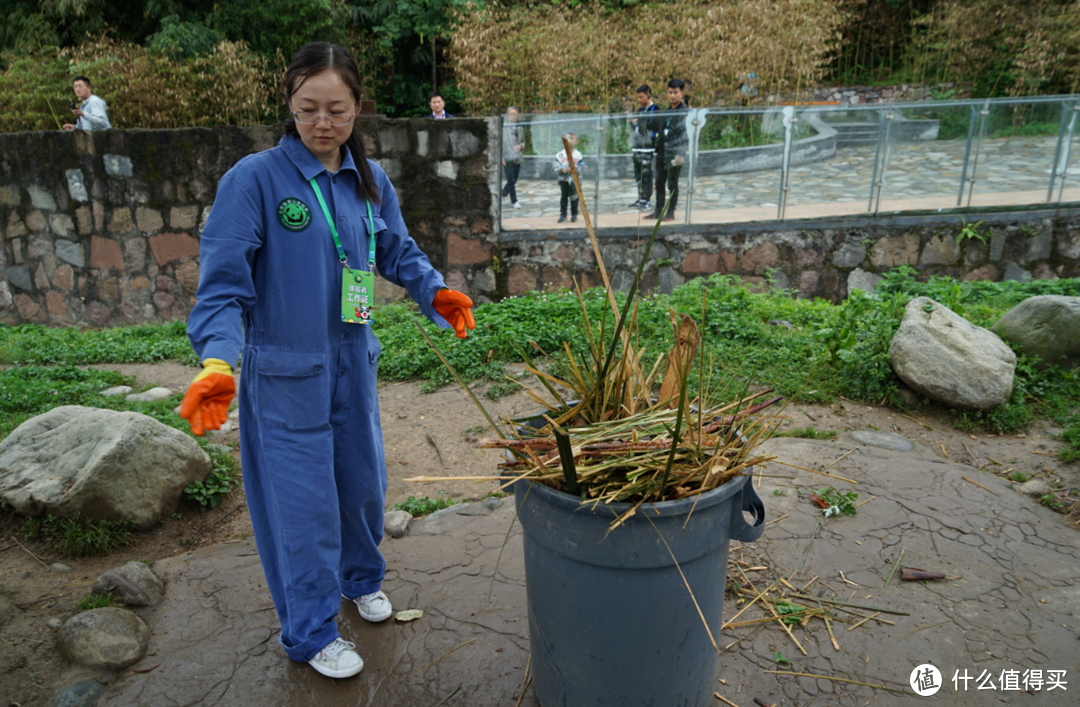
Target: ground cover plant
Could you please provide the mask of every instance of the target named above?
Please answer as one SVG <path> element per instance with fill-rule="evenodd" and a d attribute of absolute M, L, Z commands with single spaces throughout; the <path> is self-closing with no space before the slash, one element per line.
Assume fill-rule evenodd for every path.
<path fill-rule="evenodd" d="M 394 504 L 393 509 L 409 512 L 414 518 L 428 515 L 437 511 L 450 507 L 456 503 L 453 499 L 448 498 L 441 492 L 434 498 L 426 496 L 420 497 L 410 496 L 404 501 Z"/>
<path fill-rule="evenodd" d="M 671 294 L 638 297 L 636 343 L 651 360 L 674 344 L 668 309 L 700 319 L 702 295 L 707 294 L 708 309 L 703 342 L 705 360 L 719 375 L 713 375 L 717 395 L 733 400 L 748 384 L 772 387 L 793 402 L 823 403 L 841 396 L 854 400 L 899 405 L 898 382 L 888 361 L 888 346 L 902 319 L 905 304 L 916 296 L 929 296 L 980 326 L 989 327 L 1006 312 L 1030 296 L 1050 294 L 1080 296 L 1080 280 L 963 283 L 939 276 L 920 283 L 911 268 L 900 268 L 888 274 L 872 295 L 857 290 L 841 304 L 799 299 L 777 290 L 761 294 L 749 293 L 736 278 L 719 275 L 686 283 Z M 115 374 L 73 368 L 90 363 L 171 360 L 195 364 L 182 321 L 159 325 L 83 331 L 26 325 L 0 329 L 0 362 L 16 366 L 0 373 L 0 438 L 22 421 L 59 404 L 91 404 L 112 409 L 138 409 L 182 430 L 187 426 L 171 412 L 177 401 L 130 405 L 125 401 L 97 396 L 95 392 L 122 380 Z M 465 381 L 484 380 L 499 384 L 496 392 L 507 393 L 518 388 L 505 374 L 518 375 L 525 355 L 556 368 L 565 361 L 564 340 L 579 356 L 585 351 L 582 306 L 571 292 L 531 294 L 477 307 L 477 328 L 466 340 L 450 340 L 425 321 L 423 326 Z M 1061 458 L 1067 462 L 1080 458 L 1080 373 L 1041 366 L 1022 356 L 1018 362 L 1011 402 L 987 413 L 954 413 L 955 423 L 962 428 L 985 429 L 998 433 L 1016 431 L 1042 417 L 1063 428 Z M 414 328 L 418 315 L 414 305 L 402 303 L 380 306 L 373 326 L 383 345 L 378 374 L 382 380 L 424 380 L 427 391 L 454 382 L 443 364 Z M 607 305 L 602 289 L 583 292 L 584 310 L 597 321 Z M 791 322 L 792 329 L 768 324 L 776 320 Z M 696 396 L 698 381 L 690 380 L 690 393 Z M 616 293 L 616 303 L 625 302 L 624 293 Z"/>

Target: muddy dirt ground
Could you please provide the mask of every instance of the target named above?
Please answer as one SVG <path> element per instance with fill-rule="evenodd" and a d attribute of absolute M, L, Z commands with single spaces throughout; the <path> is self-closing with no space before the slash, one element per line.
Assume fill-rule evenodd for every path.
<path fill-rule="evenodd" d="M 54 681 L 67 667 L 56 649 L 54 626 L 71 616 L 100 573 L 131 560 L 155 560 L 178 555 L 202 545 L 237 542 L 252 535 L 243 492 L 240 487 L 215 509 L 204 513 L 184 504 L 157 528 L 137 535 L 133 543 L 108 556 L 89 558 L 62 557 L 45 544 L 23 539 L 21 517 L 0 515 L 0 629 L 6 649 L 0 653 L 0 707 L 49 706 L 60 687 Z M 465 394 L 457 388 L 446 388 L 432 394 L 422 394 L 418 383 L 388 383 L 380 386 L 380 400 L 389 482 L 387 507 L 412 497 L 445 495 L 456 500 L 473 500 L 498 490 L 495 482 L 437 481 L 417 484 L 406 480 L 414 477 L 489 476 L 500 459 L 497 451 L 477 448 L 475 440 L 490 433 L 485 420 Z M 970 478 L 977 482 L 982 473 L 1006 477 L 1017 471 L 1030 478 L 1046 478 L 1058 488 L 1080 488 L 1080 463 L 1062 464 L 1055 453 L 1061 444 L 1052 438 L 1061 430 L 1040 422 L 1019 435 L 997 435 L 957 430 L 943 409 L 925 408 L 911 413 L 839 400 L 830 406 L 797 404 L 786 408 L 781 430 L 812 427 L 819 431 L 876 430 L 895 432 L 920 443 L 952 461 L 972 467 Z M 135 377 L 139 386 L 165 386 L 181 394 L 196 371 L 176 363 L 102 366 Z M 536 407 L 522 396 L 512 396 L 496 402 L 484 401 L 489 412 L 497 417 L 527 415 Z M 215 442 L 237 449 L 238 432 L 216 436 Z M 51 571 L 48 566 L 59 561 L 74 569 L 62 575 Z M 1061 524 L 1076 526 L 1062 514 Z"/>

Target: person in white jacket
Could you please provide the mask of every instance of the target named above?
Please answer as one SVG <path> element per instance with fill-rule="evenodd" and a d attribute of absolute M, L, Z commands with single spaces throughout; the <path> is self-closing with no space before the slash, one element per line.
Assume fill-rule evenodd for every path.
<path fill-rule="evenodd" d="M 570 168 L 570 158 L 572 158 L 578 172 L 579 176 L 584 168 L 583 156 L 575 147 L 578 141 L 578 135 L 573 132 L 569 132 L 564 136 L 571 148 L 572 152 L 569 158 L 565 149 L 561 150 L 556 154 L 553 164 L 561 191 L 559 224 L 566 221 L 568 202 L 570 207 L 572 223 L 577 221 L 579 201 Z"/>
<path fill-rule="evenodd" d="M 73 79 L 73 89 L 81 104 L 77 107 L 72 103 L 72 114 L 78 118 L 74 124 L 63 124 L 63 130 L 69 130 L 81 129 L 89 131 L 110 129 L 112 127 L 108 117 L 106 104 L 103 99 L 93 94 L 90 80 L 84 76 L 78 76 Z"/>

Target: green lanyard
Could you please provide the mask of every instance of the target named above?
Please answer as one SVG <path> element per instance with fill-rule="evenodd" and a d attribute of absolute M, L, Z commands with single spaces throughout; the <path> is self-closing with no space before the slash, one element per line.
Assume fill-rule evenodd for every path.
<path fill-rule="evenodd" d="M 329 226 L 333 239 L 339 260 L 344 266 L 348 266 L 346 253 L 342 245 L 335 225 L 320 189 L 314 177 L 309 180 Z M 370 232 L 370 243 L 368 263 L 370 270 L 374 271 L 376 252 L 376 245 L 374 225 L 370 202 L 366 202 Z"/>

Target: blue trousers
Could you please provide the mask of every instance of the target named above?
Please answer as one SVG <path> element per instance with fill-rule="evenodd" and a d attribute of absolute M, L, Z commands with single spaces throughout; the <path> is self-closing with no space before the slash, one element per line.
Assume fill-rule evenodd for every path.
<path fill-rule="evenodd" d="M 343 595 L 349 599 L 380 590 L 386 564 L 378 548 L 382 535 L 387 482 L 375 377 L 379 346 L 367 327 L 358 326 L 350 341 L 317 351 L 249 345 L 243 351 L 240 393 L 241 452 L 244 486 L 259 554 L 281 626 L 280 641 L 290 659 L 305 663 L 340 635 L 335 621 Z"/>

